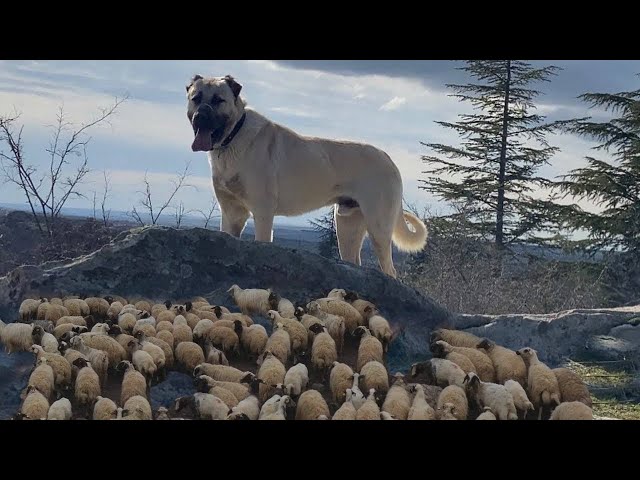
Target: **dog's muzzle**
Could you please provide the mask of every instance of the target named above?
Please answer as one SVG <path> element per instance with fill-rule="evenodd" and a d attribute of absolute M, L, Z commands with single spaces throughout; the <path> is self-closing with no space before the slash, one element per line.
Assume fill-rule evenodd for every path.
<path fill-rule="evenodd" d="M 225 119 L 216 116 L 209 105 L 204 105 L 199 107 L 191 119 L 191 123 L 195 134 L 194 140 L 192 144 L 192 152 L 203 151 L 207 152 L 213 149 L 213 144 L 217 141 L 221 139 L 224 132 L 225 124 Z"/>

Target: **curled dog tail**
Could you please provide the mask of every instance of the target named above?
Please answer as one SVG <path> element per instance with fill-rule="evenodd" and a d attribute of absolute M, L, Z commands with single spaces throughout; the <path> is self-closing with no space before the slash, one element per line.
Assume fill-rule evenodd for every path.
<path fill-rule="evenodd" d="M 428 233 L 426 226 L 417 216 L 409 212 L 403 210 L 398 217 L 393 233 L 393 241 L 400 250 L 407 252 L 417 252 L 422 250 L 426 244 Z M 415 231 L 411 231 L 408 227 L 407 222 L 412 226 Z"/>

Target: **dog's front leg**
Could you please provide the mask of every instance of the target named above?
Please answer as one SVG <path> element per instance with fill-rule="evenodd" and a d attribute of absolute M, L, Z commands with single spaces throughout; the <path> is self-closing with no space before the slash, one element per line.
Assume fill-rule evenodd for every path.
<path fill-rule="evenodd" d="M 223 189 L 214 185 L 214 189 L 221 213 L 221 231 L 228 233 L 239 238 L 245 226 L 246 222 L 250 215 L 249 210 L 234 197 Z"/>
<path fill-rule="evenodd" d="M 255 233 L 255 241 L 268 242 L 272 242 L 273 223 L 274 217 L 273 213 L 257 212 L 253 212 L 254 223 Z"/>

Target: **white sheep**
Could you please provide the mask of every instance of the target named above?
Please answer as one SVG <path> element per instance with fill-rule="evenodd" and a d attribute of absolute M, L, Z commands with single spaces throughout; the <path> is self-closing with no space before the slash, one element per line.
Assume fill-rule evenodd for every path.
<path fill-rule="evenodd" d="M 206 393 L 197 392 L 191 396 L 177 398 L 175 405 L 175 412 L 179 411 L 187 406 L 191 406 L 195 411 L 197 418 L 204 420 L 224 420 L 228 416 L 229 408 L 221 399 L 213 395 Z"/>
<path fill-rule="evenodd" d="M 579 401 L 573 401 L 571 402 L 563 402 L 554 409 L 550 416 L 550 420 L 593 420 L 593 413 L 591 408 Z"/>
<path fill-rule="evenodd" d="M 196 386 L 207 387 L 210 389 L 214 387 L 219 387 L 224 389 L 231 393 L 236 399 L 234 405 L 238 402 L 243 400 L 251 395 L 250 388 L 246 385 L 241 383 L 233 382 L 219 381 L 215 380 L 211 377 L 202 374 L 193 381 Z M 203 387 L 200 391 L 205 391 Z"/>
<path fill-rule="evenodd" d="M 248 420 L 257 420 L 259 416 L 260 410 L 259 402 L 258 398 L 254 395 L 250 395 L 241 401 L 234 407 L 231 410 L 227 418 L 229 420 L 234 420 L 239 419 L 241 415 L 245 415 Z"/>
<path fill-rule="evenodd" d="M 85 301 L 88 306 L 90 310 L 91 315 L 97 318 L 106 318 L 110 305 L 104 298 L 93 297 L 85 298 Z"/>
<path fill-rule="evenodd" d="M 263 355 L 263 360 L 257 374 L 257 378 L 263 382 L 259 387 L 259 398 L 262 403 L 273 395 L 276 384 L 283 383 L 286 372 L 285 366 L 268 348 Z"/>
<path fill-rule="evenodd" d="M 432 344 L 437 341 L 441 340 L 453 346 L 464 347 L 474 349 L 483 339 L 477 336 L 467 332 L 441 328 L 439 329 L 433 330 L 430 336 L 430 343 Z"/>
<path fill-rule="evenodd" d="M 203 319 L 198 322 L 193 330 L 193 339 L 198 342 L 207 338 L 207 334 L 210 329 L 214 327 L 214 321 L 207 319 Z M 171 325 L 171 331 L 173 328 L 173 324 L 168 324 Z"/>
<path fill-rule="evenodd" d="M 182 365 L 187 372 L 190 372 L 199 365 L 204 363 L 205 359 L 203 350 L 199 345 L 193 342 L 180 342 L 175 348 L 175 356 L 176 362 Z"/>
<path fill-rule="evenodd" d="M 38 325 L 34 325 L 32 332 L 32 340 L 34 344 L 42 346 L 46 353 L 58 353 L 58 349 L 59 345 L 57 339 L 51 333 L 45 332 L 43 328 Z"/>
<path fill-rule="evenodd" d="M 286 373 L 283 381 L 285 393 L 293 398 L 297 398 L 306 388 L 309 381 L 309 375 L 308 368 L 302 363 L 298 363 L 291 367 Z"/>
<path fill-rule="evenodd" d="M 174 363 L 174 359 L 173 348 L 167 342 L 160 338 L 154 337 L 147 337 L 145 341 L 161 349 L 164 355 L 164 365 L 165 369 L 171 369 Z M 154 363 L 156 359 L 149 349 L 149 353 L 154 357 Z"/>
<path fill-rule="evenodd" d="M 295 310 L 293 303 L 289 300 L 285 298 L 280 297 L 280 295 L 275 292 L 271 292 L 268 298 L 269 303 L 269 307 L 273 310 L 277 311 L 282 317 L 287 318 L 294 318 Z"/>
<path fill-rule="evenodd" d="M 368 327 L 373 335 L 382 343 L 385 352 L 387 352 L 390 343 L 392 339 L 393 333 L 389 323 L 385 318 L 381 316 L 375 307 L 365 307 L 365 320 L 368 321 Z"/>
<path fill-rule="evenodd" d="M 377 338 L 373 336 L 368 328 L 363 326 L 358 326 L 354 332 L 354 334 L 360 336 L 360 343 L 358 348 L 357 361 L 357 370 L 360 371 L 365 364 L 371 361 L 377 361 L 381 363 L 383 362 L 384 349 L 382 343 Z"/>
<path fill-rule="evenodd" d="M 301 394 L 297 402 L 295 420 L 316 420 L 323 415 L 329 418 L 330 414 L 328 405 L 318 390 L 307 390 Z"/>
<path fill-rule="evenodd" d="M 72 417 L 72 406 L 70 401 L 66 398 L 62 397 L 53 403 L 49 408 L 47 416 L 47 420 L 70 420 Z"/>
<path fill-rule="evenodd" d="M 157 371 L 160 372 L 166 373 L 165 366 L 166 368 L 166 357 L 164 352 L 162 348 L 150 342 L 145 335 L 142 331 L 138 331 L 134 336 L 142 347 L 142 349 L 151 355 L 153 361 L 157 368 Z M 152 338 L 154 337 L 147 337 Z"/>
<path fill-rule="evenodd" d="M 291 353 L 291 338 L 288 332 L 284 329 L 284 325 L 281 323 L 277 323 L 274 327 L 273 331 L 266 344 L 265 349 L 269 351 L 274 355 L 275 355 L 285 366 Z"/>
<path fill-rule="evenodd" d="M 27 386 L 34 386 L 49 400 L 52 398 L 55 391 L 55 382 L 54 373 L 52 367 L 47 364 L 47 358 L 43 357 L 37 360 L 37 366 L 32 372 L 28 380 Z"/>
<path fill-rule="evenodd" d="M 428 403 L 426 399 L 423 386 L 419 384 L 411 386 L 411 391 L 415 394 L 407 419 L 410 420 L 436 420 L 436 412 Z"/>
<path fill-rule="evenodd" d="M 234 330 L 240 339 L 241 344 L 247 355 L 253 358 L 257 359 L 264 351 L 269 338 L 265 328 L 259 324 L 255 324 L 248 327 L 244 326 L 240 321 L 234 321 Z"/>
<path fill-rule="evenodd" d="M 325 312 L 342 317 L 344 319 L 347 331 L 352 334 L 356 327 L 360 325 L 364 325 L 364 319 L 360 313 L 351 305 L 345 301 L 334 298 L 323 298 L 315 300 L 319 309 Z M 310 305 L 308 304 L 306 309 L 310 310 Z"/>
<path fill-rule="evenodd" d="M 438 397 L 436 407 L 439 419 L 448 419 L 443 417 L 448 415 L 453 417 L 458 420 L 466 420 L 469 412 L 469 403 L 465 390 L 459 386 L 455 385 L 449 385 L 443 389 Z M 444 408 L 446 404 L 448 408 Z"/>
<path fill-rule="evenodd" d="M 291 398 L 286 395 L 278 399 L 273 405 L 275 411 L 271 411 L 271 410 L 267 413 L 260 415 L 259 420 L 286 420 L 286 411 L 287 407 L 291 404 Z"/>
<path fill-rule="evenodd" d="M 295 319 L 283 318 L 276 310 L 269 310 L 268 317 L 271 321 L 273 326 L 281 324 L 283 325 L 283 329 L 288 333 L 290 340 L 290 351 L 294 353 L 298 353 L 306 351 L 308 346 L 308 332 L 305 326 Z"/>
<path fill-rule="evenodd" d="M 438 340 L 429 346 L 435 357 L 446 358 L 451 352 L 459 353 L 467 357 L 473 364 L 478 375 L 482 381 L 495 383 L 496 375 L 494 366 L 490 357 L 483 351 L 475 348 L 461 347 L 454 346 L 442 340 Z"/>
<path fill-rule="evenodd" d="M 118 365 L 118 363 L 129 358 L 126 349 L 114 338 L 108 335 L 96 334 L 81 334 L 80 336 L 86 346 L 99 350 L 101 350 L 107 354 L 109 367 L 113 369 Z"/>
<path fill-rule="evenodd" d="M 127 418 L 129 420 L 153 420 L 153 416 L 151 407 L 147 399 L 143 396 L 138 395 L 129 398 L 124 405 L 124 410 L 128 410 L 129 414 Z"/>
<path fill-rule="evenodd" d="M 410 393 L 406 390 L 406 386 L 402 375 L 397 372 L 394 376 L 396 380 L 389 390 L 386 396 L 381 410 L 392 415 L 397 419 L 402 420 L 406 420 L 412 403 Z"/>
<path fill-rule="evenodd" d="M 365 310 L 367 307 L 376 308 L 374 304 L 364 299 L 360 299 L 357 293 L 353 292 L 347 292 L 345 296 L 344 295 L 344 300 L 350 304 L 361 314 L 364 319 L 365 315 Z"/>
<path fill-rule="evenodd" d="M 71 338 L 70 343 L 71 347 L 80 352 L 87 358 L 90 363 L 92 368 L 98 375 L 101 387 L 104 387 L 106 383 L 109 364 L 108 356 L 106 352 L 93 348 L 87 346 L 84 342 L 84 337 L 79 336 Z"/>
<path fill-rule="evenodd" d="M 88 305 L 85 300 L 74 298 L 76 299 L 68 299 L 64 300 L 63 305 L 68 311 L 69 315 L 76 316 L 82 316 L 84 317 L 90 315 L 90 309 Z"/>
<path fill-rule="evenodd" d="M 143 374 L 137 371 L 131 362 L 127 361 L 123 361 L 117 366 L 117 370 L 124 373 L 124 374 L 121 386 L 121 391 L 120 402 L 123 406 L 129 398 L 136 396 L 142 396 L 146 397 L 147 393 L 147 383 Z"/>
<path fill-rule="evenodd" d="M 534 406 L 529 400 L 523 387 L 518 381 L 509 379 L 503 384 L 511 394 L 513 398 L 514 404 L 517 410 L 522 411 L 526 416 L 527 410 L 534 410 Z"/>
<path fill-rule="evenodd" d="M 34 328 L 33 324 L 15 323 L 6 324 L 0 319 L 0 339 L 5 347 L 5 351 L 9 354 L 19 351 L 29 351 L 33 343 L 32 333 Z"/>
<path fill-rule="evenodd" d="M 117 412 L 117 405 L 111 399 L 100 396 L 98 396 L 93 411 L 93 420 L 111 420 L 116 418 Z"/>
<path fill-rule="evenodd" d="M 24 299 L 19 308 L 19 317 L 21 321 L 26 322 L 32 319 L 36 318 L 39 305 L 44 301 L 42 299 L 38 300 L 34 299 Z"/>
<path fill-rule="evenodd" d="M 471 373 L 465 375 L 466 392 L 468 398 L 473 400 L 480 409 L 489 406 L 499 420 L 517 420 L 518 418 L 512 395 L 504 385 L 481 381 L 478 375 Z"/>
<path fill-rule="evenodd" d="M 269 309 L 269 296 L 272 290 L 256 289 L 243 289 L 234 283 L 227 291 L 227 293 L 231 293 L 233 299 L 242 312 L 247 315 L 254 314 L 266 315 Z"/>
<path fill-rule="evenodd" d="M 148 386 L 150 387 L 152 378 L 156 374 L 157 368 L 150 354 L 142 349 L 142 346 L 136 341 L 132 341 L 128 343 L 128 348 L 131 354 L 132 362 L 136 369 L 146 377 Z"/>
<path fill-rule="evenodd" d="M 334 360 L 329 378 L 329 383 L 333 399 L 336 403 L 341 404 L 345 402 L 346 398 L 346 390 L 351 386 L 354 372 L 349 365 Z"/>
<path fill-rule="evenodd" d="M 372 388 L 381 394 L 385 394 L 389 389 L 389 383 L 388 372 L 382 363 L 377 361 L 368 361 L 360 370 L 360 380 L 362 383 L 362 387 L 364 391 L 368 391 Z"/>
<path fill-rule="evenodd" d="M 496 344 L 496 343 L 488 339 L 483 339 L 476 347 L 485 351 L 491 360 L 495 370 L 497 383 L 505 384 L 507 380 L 516 380 L 521 386 L 525 387 L 527 383 L 527 368 L 521 356 L 514 351 Z"/>
<path fill-rule="evenodd" d="M 224 353 L 220 350 L 214 347 L 213 347 L 211 343 L 207 341 L 204 346 L 204 351 L 206 358 L 206 363 L 217 365 L 224 365 L 228 366 L 229 362 Z"/>
<path fill-rule="evenodd" d="M 214 365 L 203 362 L 194 367 L 192 374 L 195 378 L 201 375 L 206 375 L 215 379 L 213 380 L 235 382 L 241 382 L 248 378 L 252 378 L 254 374 L 250 372 L 242 371 L 232 366 Z"/>
<path fill-rule="evenodd" d="M 539 360 L 536 351 L 528 347 L 518 350 L 516 353 L 522 357 L 527 368 L 527 392 L 529 397 L 535 408 L 539 410 L 538 419 L 541 420 L 543 407 L 552 407 L 552 401 L 556 406 L 561 403 L 560 396 L 560 389 L 557 378 L 551 369 Z"/>
<path fill-rule="evenodd" d="M 55 386 L 60 389 L 65 389 L 71 384 L 72 372 L 71 365 L 64 357 L 57 353 L 51 353 L 45 352 L 42 346 L 38 345 L 32 345 L 31 350 L 36 356 L 36 360 L 43 358 L 47 358 L 47 364 L 50 365 L 53 370 L 55 382 Z"/>
<path fill-rule="evenodd" d="M 424 373 L 428 383 L 434 385 L 444 387 L 451 385 L 463 386 L 465 376 L 465 372 L 456 364 L 448 360 L 441 358 L 433 358 L 425 362 L 414 363 L 411 367 L 411 376 L 414 377 Z"/>
<path fill-rule="evenodd" d="M 87 407 L 93 404 L 97 398 L 101 393 L 100 380 L 97 373 L 93 370 L 88 362 L 82 358 L 78 358 L 73 362 L 73 366 L 77 367 L 79 370 L 76 376 L 75 385 L 75 398 L 79 405 Z"/>
<path fill-rule="evenodd" d="M 19 412 L 28 419 L 36 420 L 39 419 L 46 418 L 50 407 L 48 399 L 34 386 L 27 386 L 26 396 Z"/>
<path fill-rule="evenodd" d="M 356 409 L 353 404 L 350 400 L 346 400 L 334 414 L 331 420 L 356 420 L 357 414 Z"/>
<path fill-rule="evenodd" d="M 366 400 L 362 406 L 357 410 L 356 415 L 356 420 L 381 420 L 380 413 L 380 409 L 376 401 L 375 394 L 376 392 L 374 388 L 369 389 L 369 394 Z M 348 393 L 350 396 L 350 389 Z"/>
<path fill-rule="evenodd" d="M 324 375 L 333 365 L 338 358 L 336 344 L 332 337 L 326 332 L 326 328 L 319 324 L 315 324 L 310 328 L 316 335 L 313 340 L 311 362 L 314 369 Z"/>
<path fill-rule="evenodd" d="M 477 420 L 497 420 L 496 416 L 495 416 L 490 407 L 484 407 L 484 409 L 482 413 L 475 419 Z"/>
<path fill-rule="evenodd" d="M 347 392 L 347 397 L 349 397 L 356 410 L 357 410 L 365 403 L 366 399 L 363 393 L 359 387 L 359 381 L 360 373 L 354 373 L 353 375 L 352 384 L 350 388 Z"/>
<path fill-rule="evenodd" d="M 207 333 L 206 339 L 216 346 L 222 349 L 227 354 L 231 354 L 238 355 L 240 348 L 240 341 L 237 334 L 232 328 L 225 326 L 220 326 L 214 325 Z"/>

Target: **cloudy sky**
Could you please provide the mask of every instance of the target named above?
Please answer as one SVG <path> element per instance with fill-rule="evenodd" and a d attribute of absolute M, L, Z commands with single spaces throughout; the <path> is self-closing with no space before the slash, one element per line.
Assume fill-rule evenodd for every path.
<path fill-rule="evenodd" d="M 109 105 L 115 96 L 130 95 L 110 124 L 93 131 L 88 150 L 91 173 L 82 189 L 86 193 L 101 189 L 102 170 L 107 170 L 114 182 L 110 208 L 127 212 L 138 200 L 142 177 L 147 172 L 158 201 L 162 200 L 172 178 L 190 161 L 194 188 L 183 190 L 180 197 L 189 209 L 207 209 L 212 193 L 209 167 L 205 152 L 193 153 L 190 149 L 193 134 L 186 117 L 185 85 L 193 74 L 220 76 L 231 73 L 243 86 L 242 94 L 251 106 L 274 120 L 304 134 L 369 142 L 387 151 L 401 169 L 407 201 L 437 211 L 443 209 L 438 201 L 417 188 L 423 170 L 420 155 L 427 152 L 419 142 L 457 143 L 457 137 L 451 132 L 435 124 L 436 120 L 452 121 L 467 108 L 448 96 L 444 84 L 465 82 L 467 77 L 455 69 L 461 62 L 433 61 L 226 61 L 0 61 L 0 115 L 19 111 L 24 128 L 25 153 L 32 164 L 42 167 L 47 161 L 45 152 L 58 107 L 63 105 L 70 121 L 80 123 L 94 117 L 100 107 Z M 538 99 L 539 112 L 553 118 L 568 118 L 594 114 L 575 97 L 587 91 L 616 91 L 638 88 L 639 61 L 582 61 L 535 61 L 536 65 L 556 65 L 564 68 L 553 81 L 539 87 L 545 94 Z M 584 164 L 583 158 L 594 144 L 574 136 L 562 135 L 550 140 L 563 151 L 541 173 L 548 176 L 560 175 Z M 24 197 L 11 185 L 0 183 L 0 203 L 24 203 Z M 311 215 L 276 221 L 303 225 Z M 86 200 L 69 201 L 72 207 L 90 207 Z"/>

